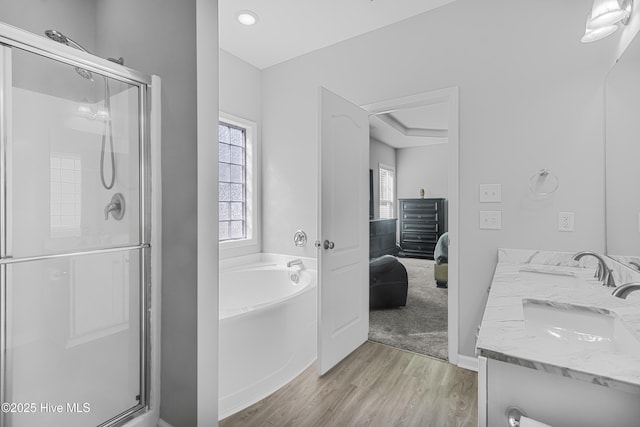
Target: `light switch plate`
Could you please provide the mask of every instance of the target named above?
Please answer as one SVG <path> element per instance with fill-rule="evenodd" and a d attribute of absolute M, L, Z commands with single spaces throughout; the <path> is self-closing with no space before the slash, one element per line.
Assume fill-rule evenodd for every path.
<path fill-rule="evenodd" d="M 490 229 L 497 230 L 501 229 L 501 211 L 480 211 L 480 229 Z"/>
<path fill-rule="evenodd" d="M 492 203 L 501 202 L 501 184 L 480 184 L 479 189 L 480 187 L 480 203 Z"/>
<path fill-rule="evenodd" d="M 574 231 L 574 212 L 559 212 L 559 222 L 558 229 L 559 231 L 570 232 Z"/>

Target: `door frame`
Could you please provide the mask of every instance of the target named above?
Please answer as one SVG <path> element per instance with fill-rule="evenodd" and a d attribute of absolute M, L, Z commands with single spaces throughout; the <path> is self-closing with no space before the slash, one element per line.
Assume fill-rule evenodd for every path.
<path fill-rule="evenodd" d="M 454 86 L 441 89 L 398 98 L 389 99 L 361 106 L 372 115 L 376 115 L 401 109 L 412 108 L 436 104 L 446 103 L 448 107 L 448 138 L 449 150 L 448 185 L 448 220 L 449 242 L 448 294 L 448 359 L 451 364 L 458 365 L 459 359 L 458 351 L 459 347 L 459 252 L 460 245 L 459 224 L 459 87 Z"/>

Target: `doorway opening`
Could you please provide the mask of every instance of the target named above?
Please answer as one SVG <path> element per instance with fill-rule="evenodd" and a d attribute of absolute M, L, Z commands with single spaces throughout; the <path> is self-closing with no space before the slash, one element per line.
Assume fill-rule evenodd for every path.
<path fill-rule="evenodd" d="M 458 87 L 443 89 L 379 102 L 363 106 L 370 114 L 370 252 L 370 270 L 371 302 L 369 339 L 457 363 L 458 351 Z M 375 287 L 386 280 L 399 283 L 397 288 L 384 290 L 381 301 Z M 394 170 L 392 188 L 386 170 Z M 406 270 L 407 282 L 403 289 L 402 269 Z M 393 199 L 389 200 L 389 191 L 393 192 Z M 393 267 L 401 271 L 393 273 Z"/>

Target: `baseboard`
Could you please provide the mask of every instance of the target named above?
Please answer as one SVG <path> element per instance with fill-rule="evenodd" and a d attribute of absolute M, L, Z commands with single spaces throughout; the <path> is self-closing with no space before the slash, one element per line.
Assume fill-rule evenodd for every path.
<path fill-rule="evenodd" d="M 478 361 L 477 357 L 471 357 L 459 354 L 458 355 L 458 361 L 457 365 L 458 367 L 478 372 Z"/>
<path fill-rule="evenodd" d="M 173 427 L 168 423 L 160 418 L 158 422 L 157 427 Z"/>

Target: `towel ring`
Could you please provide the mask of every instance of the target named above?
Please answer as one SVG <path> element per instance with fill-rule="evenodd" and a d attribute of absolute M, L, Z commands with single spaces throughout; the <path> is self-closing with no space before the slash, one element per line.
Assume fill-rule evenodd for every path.
<path fill-rule="evenodd" d="M 529 187 L 531 191 L 537 194 L 544 196 L 549 195 L 555 192 L 559 186 L 559 180 L 557 176 L 550 172 L 550 170 L 543 168 L 532 176 L 529 181 Z M 549 183 L 550 187 L 549 189 L 544 189 L 547 191 L 542 191 L 538 188 L 544 187 L 548 178 L 552 181 Z"/>

